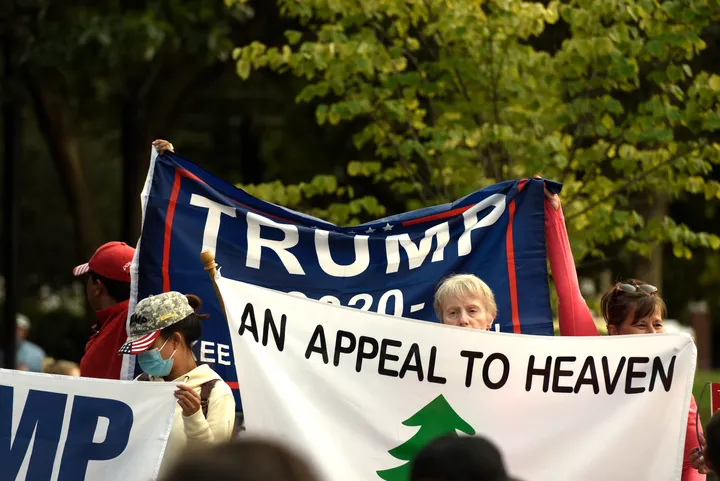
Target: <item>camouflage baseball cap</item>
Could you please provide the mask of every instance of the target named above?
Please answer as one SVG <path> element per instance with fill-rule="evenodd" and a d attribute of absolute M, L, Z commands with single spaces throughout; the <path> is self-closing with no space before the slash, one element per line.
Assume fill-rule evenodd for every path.
<path fill-rule="evenodd" d="M 172 291 L 146 298 L 138 303 L 130 319 L 128 330 L 128 337 L 118 354 L 129 354 L 133 355 L 141 353 L 149 349 L 160 334 L 161 330 L 186 318 L 195 312 L 189 304 L 186 296 L 178 292 Z"/>

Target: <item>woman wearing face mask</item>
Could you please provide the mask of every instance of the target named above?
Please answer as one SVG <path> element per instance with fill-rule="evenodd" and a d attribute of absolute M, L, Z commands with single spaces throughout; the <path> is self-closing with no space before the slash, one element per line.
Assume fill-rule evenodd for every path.
<path fill-rule="evenodd" d="M 191 349 L 192 344 L 201 337 L 201 321 L 209 316 L 197 314 L 201 306 L 200 298 L 192 295 L 183 295 L 177 292 L 169 292 L 149 297 L 137 304 L 129 322 L 129 336 L 119 354 L 138 354 L 138 362 L 145 375 L 141 377 L 151 381 L 168 381 L 180 383 L 175 394 L 177 401 L 172 428 L 160 470 L 160 475 L 169 468 L 186 447 L 191 448 L 195 445 L 228 441 L 231 437 L 235 418 L 235 401 L 230 387 L 207 365 L 198 366 Z"/>

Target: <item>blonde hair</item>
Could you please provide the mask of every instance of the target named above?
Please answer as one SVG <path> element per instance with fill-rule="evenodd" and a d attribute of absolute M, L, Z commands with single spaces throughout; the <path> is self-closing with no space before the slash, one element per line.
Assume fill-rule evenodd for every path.
<path fill-rule="evenodd" d="M 497 314 L 497 307 L 492 290 L 486 283 L 476 276 L 471 274 L 453 274 L 442 281 L 435 292 L 434 305 L 434 309 L 438 318 L 442 321 L 442 302 L 449 296 L 466 297 L 478 295 L 484 299 L 486 308 L 494 320 Z"/>
<path fill-rule="evenodd" d="M 57 360 L 47 357 L 43 362 L 43 367 L 42 371 L 48 374 L 73 375 L 73 371 L 79 371 L 79 366 L 75 363 L 70 361 L 62 360 Z"/>

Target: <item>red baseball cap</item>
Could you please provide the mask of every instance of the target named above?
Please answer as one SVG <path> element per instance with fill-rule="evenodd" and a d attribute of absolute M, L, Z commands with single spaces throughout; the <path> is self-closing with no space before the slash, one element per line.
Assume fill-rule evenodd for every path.
<path fill-rule="evenodd" d="M 135 252 L 134 248 L 122 242 L 114 241 L 105 244 L 99 247 L 87 263 L 78 266 L 73 269 L 74 276 L 81 276 L 91 271 L 107 279 L 122 282 L 131 282 L 130 269 Z"/>

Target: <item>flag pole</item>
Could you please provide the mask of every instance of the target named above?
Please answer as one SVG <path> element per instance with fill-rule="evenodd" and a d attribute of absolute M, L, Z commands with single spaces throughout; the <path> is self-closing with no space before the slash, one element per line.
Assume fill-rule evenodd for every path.
<path fill-rule="evenodd" d="M 6 90 L 2 103 L 3 132 L 4 140 L 3 218 L 2 222 L 3 234 L 2 272 L 4 277 L 4 300 L 2 329 L 0 336 L 3 355 L 0 366 L 13 370 L 16 366 L 16 321 L 18 294 L 18 248 L 19 184 L 21 125 L 20 108 L 17 100 L 21 97 L 18 93 L 17 64 L 17 51 L 14 33 L 9 30 L 2 34 L 2 49 L 4 72 L 2 81 Z"/>
<path fill-rule="evenodd" d="M 209 250 L 201 251 L 200 258 L 203 263 L 205 271 L 207 271 L 218 299 L 224 315 L 227 321 L 227 316 L 223 299 L 215 280 L 218 265 L 215 262 L 215 257 L 213 252 Z"/>

